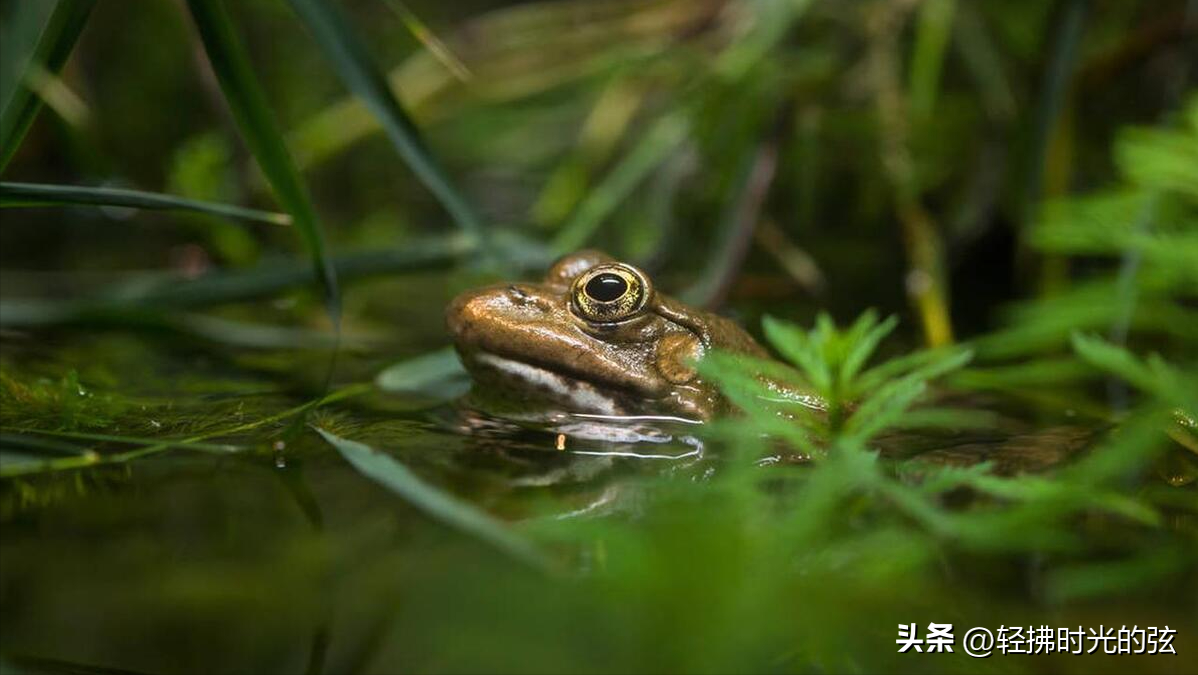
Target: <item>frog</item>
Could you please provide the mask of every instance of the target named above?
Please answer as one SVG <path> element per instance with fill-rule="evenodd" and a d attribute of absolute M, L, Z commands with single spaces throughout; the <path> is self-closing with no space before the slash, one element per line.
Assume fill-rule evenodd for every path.
<path fill-rule="evenodd" d="M 696 449 L 671 458 L 701 456 L 702 442 L 666 422 L 705 423 L 736 410 L 694 365 L 713 349 L 752 360 L 767 370 L 786 369 L 742 327 L 729 318 L 688 305 L 658 290 L 648 274 L 599 250 L 587 249 L 565 256 L 553 264 L 539 281 L 495 284 L 459 294 L 448 306 L 445 319 L 461 361 L 476 384 L 475 389 L 506 405 L 506 420 L 535 421 L 561 439 L 567 437 L 625 444 L 681 442 Z M 969 465 L 989 460 L 1004 473 L 1044 470 L 1061 463 L 1087 446 L 1094 436 L 1091 429 L 1066 429 L 1038 435 L 1006 431 L 995 436 L 966 434 L 933 440 L 920 459 L 931 464 Z M 777 378 L 763 371 L 758 378 L 774 395 L 821 415 L 828 411 L 824 401 L 807 389 L 795 389 L 795 377 Z M 904 456 L 913 444 L 911 434 L 901 432 L 878 440 L 884 456 Z M 488 417 L 473 417 L 469 432 L 477 434 L 488 425 L 504 425 L 503 421 Z M 662 455 L 635 454 L 639 457 L 666 457 Z"/>
<path fill-rule="evenodd" d="M 557 405 L 570 412 L 614 417 L 653 414 L 705 422 L 730 409 L 714 384 L 694 367 L 712 349 L 756 359 L 769 359 L 769 353 L 734 320 L 686 304 L 658 290 L 649 275 L 636 266 L 597 250 L 587 249 L 559 258 L 539 281 L 497 284 L 461 293 L 449 304 L 445 319 L 462 363 L 479 387 L 518 405 L 541 403 Z"/>

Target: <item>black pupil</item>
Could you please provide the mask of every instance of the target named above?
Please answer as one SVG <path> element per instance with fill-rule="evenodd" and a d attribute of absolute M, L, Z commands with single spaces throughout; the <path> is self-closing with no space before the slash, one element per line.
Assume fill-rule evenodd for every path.
<path fill-rule="evenodd" d="M 622 277 L 613 273 L 601 273 L 587 282 L 585 286 L 585 291 L 589 297 L 601 302 L 611 302 L 623 296 L 628 291 L 628 284 Z"/>

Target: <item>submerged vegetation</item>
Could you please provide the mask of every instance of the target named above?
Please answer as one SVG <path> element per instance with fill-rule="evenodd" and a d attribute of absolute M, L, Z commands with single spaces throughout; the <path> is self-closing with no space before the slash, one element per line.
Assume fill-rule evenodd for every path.
<path fill-rule="evenodd" d="M 1198 99 L 1190 80 L 1198 36 L 1195 2 L 703 0 L 484 2 L 97 3 L 92 0 L 0 2 L 0 672 L 788 671 L 801 672 L 1185 672 L 1198 642 Z M 779 361 L 711 353 L 697 365 L 740 411 L 705 426 L 658 429 L 653 453 L 629 443 L 566 439 L 531 425 L 502 434 L 464 424 L 465 373 L 447 345 L 442 309 L 457 290 L 538 273 L 559 254 L 595 245 L 644 268 L 687 302 L 727 312 L 764 340 Z M 1033 654 L 898 653 L 896 625 L 979 627 L 1171 627 L 1176 655 Z M 819 394 L 826 411 L 785 393 L 800 388 Z"/>

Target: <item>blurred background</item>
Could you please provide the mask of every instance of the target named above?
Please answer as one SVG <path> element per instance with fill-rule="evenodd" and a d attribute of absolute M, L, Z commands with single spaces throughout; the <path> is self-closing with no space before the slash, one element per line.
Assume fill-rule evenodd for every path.
<path fill-rule="evenodd" d="M 344 3 L 357 34 L 381 66 L 436 157 L 489 230 L 521 235 L 510 259 L 534 261 L 585 245 L 600 246 L 661 276 L 663 286 L 714 306 L 732 305 L 753 325 L 760 310 L 807 318 L 819 307 L 847 320 L 869 306 L 900 313 L 912 341 L 941 342 L 995 328 L 1002 303 L 1065 286 L 1075 269 L 1028 246 L 1044 199 L 1110 184 L 1116 172 L 1109 147 L 1122 126 L 1162 124 L 1181 105 L 1195 40 L 1185 2 L 1028 1 L 997 4 L 932 0 L 925 2 L 748 2 Z M 7 180 L 132 188 L 275 210 L 269 188 L 242 142 L 187 14 L 176 2 L 97 6 L 60 76 L 41 80 L 48 106 L 4 173 Z M 453 236 L 455 221 L 396 152 L 363 102 L 351 98 L 333 66 L 287 5 L 247 1 L 228 8 L 317 209 L 331 251 L 400 249 L 417 239 Z M 248 268 L 298 248 L 292 231 L 110 209 L 6 211 L 0 243 L 6 294 L 91 291 L 100 280 L 153 270 L 194 274 L 214 268 Z M 393 322 L 401 308 L 375 305 L 349 314 L 349 321 Z M 49 11 L 48 3 L 5 3 L 7 17 Z"/>
<path fill-rule="evenodd" d="M 793 672 L 1184 672 L 1188 658 L 898 656 L 893 625 L 949 619 L 959 625 L 1160 625 L 1179 627 L 1178 654 L 1197 646 L 1198 446 L 1193 418 L 1198 298 L 1198 2 L 1188 0 L 562 0 L 531 2 L 349 0 L 117 2 L 0 0 L 0 572 L 0 669 L 4 672 L 784 671 Z M 882 356 L 964 343 L 975 361 L 951 380 L 978 407 L 1019 416 L 1001 434 L 1124 429 L 1085 471 L 1000 483 L 950 472 L 934 500 L 900 469 L 847 464 L 741 473 L 703 483 L 685 468 L 544 455 L 545 438 L 477 439 L 447 428 L 441 406 L 466 386 L 445 355 L 444 307 L 458 291 L 498 280 L 537 277 L 558 255 L 593 246 L 644 268 L 664 291 L 736 319 L 759 338 L 764 314 L 810 326 L 822 310 L 844 326 L 869 309 L 901 319 Z M 464 535 L 356 463 L 354 446 L 318 437 L 314 427 L 373 446 L 412 472 L 565 558 L 567 573 L 547 576 L 494 549 L 495 528 Z M 981 507 L 959 508 L 964 484 L 994 498 Z M 1075 342 L 1079 331 L 1109 340 L 1110 352 Z"/>

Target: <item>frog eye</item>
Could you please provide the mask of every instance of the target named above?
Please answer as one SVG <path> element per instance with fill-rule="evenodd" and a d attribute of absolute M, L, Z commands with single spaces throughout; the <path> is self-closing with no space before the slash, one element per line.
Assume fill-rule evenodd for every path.
<path fill-rule="evenodd" d="M 643 275 L 633 267 L 620 263 L 613 263 L 594 266 L 576 278 L 571 291 L 572 305 L 576 314 L 589 321 L 605 323 L 616 322 L 629 318 L 641 310 L 647 302 L 648 285 Z"/>

